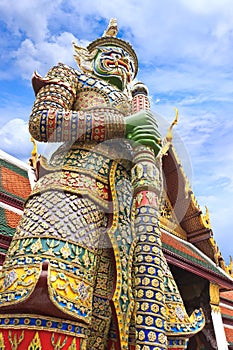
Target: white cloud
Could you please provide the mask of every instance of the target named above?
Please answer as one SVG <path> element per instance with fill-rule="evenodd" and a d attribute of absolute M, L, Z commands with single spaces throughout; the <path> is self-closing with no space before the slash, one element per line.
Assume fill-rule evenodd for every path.
<path fill-rule="evenodd" d="M 231 9 L 232 4 L 231 0 L 197 0 L 193 1 L 179 0 L 186 8 L 195 13 L 207 15 L 215 13 L 219 14 L 220 13 L 228 13 L 229 9 Z"/>
<path fill-rule="evenodd" d="M 34 94 L 32 88 L 31 89 L 31 100 L 29 97 L 27 102 L 21 96 L 17 96 L 17 94 L 12 88 L 12 93 L 5 94 L 4 95 L 2 91 L 2 96 L 0 100 L 0 120 L 1 122 L 0 127 L 2 127 L 7 124 L 10 120 L 15 119 L 21 119 L 25 121 L 27 121 L 31 112 L 31 108 L 33 103 L 34 98 Z"/>
<path fill-rule="evenodd" d="M 53 1 L 41 0 L 32 0 L 34 1 L 26 0 L 15 1 L 13 0 L 2 0 L 0 3 L 0 10 L 2 17 L 7 24 L 8 30 L 12 32 L 14 36 L 15 35 L 20 36 L 26 35 L 25 36 L 34 40 L 39 41 L 44 40 L 47 36 L 49 31 L 48 26 L 48 21 L 51 16 L 57 11 L 62 1 L 60 0 Z"/>
<path fill-rule="evenodd" d="M 54 64 L 55 58 L 65 59 L 70 62 L 71 51 L 64 39 L 68 39 L 73 35 L 82 40 L 84 35 L 94 39 L 98 30 L 100 36 L 104 29 L 103 18 L 107 24 L 109 17 L 117 17 L 120 30 L 124 30 L 124 37 L 130 39 L 136 48 L 140 58 L 140 62 L 153 62 L 156 66 L 160 66 L 169 61 L 175 63 L 169 72 L 162 70 L 161 74 L 166 75 L 172 86 L 175 79 L 197 86 L 198 82 L 195 78 L 198 74 L 192 74 L 192 80 L 185 78 L 185 66 L 178 71 L 176 66 L 186 59 L 199 69 L 198 64 L 203 61 L 209 65 L 221 65 L 232 62 L 233 54 L 232 46 L 227 39 L 232 29 L 232 19 L 228 11 L 223 10 L 228 1 L 221 5 L 219 1 L 214 1 L 213 5 L 208 1 L 198 1 L 199 5 L 188 5 L 187 2 L 167 0 L 163 3 L 152 0 L 146 0 L 143 7 L 139 1 L 131 0 L 126 2 L 122 0 L 111 2 L 101 0 L 97 2 L 88 0 L 79 2 L 77 7 L 77 1 L 71 0 L 67 2 L 66 6 L 61 6 L 63 1 L 33 1 L 25 0 L 12 4 L 12 0 L 1 2 L 0 9 L 10 30 L 22 35 L 23 43 L 18 49 L 19 61 L 23 70 L 22 57 L 29 66 L 38 65 L 46 66 Z M 214 8 L 209 14 L 197 17 L 195 8 Z M 199 74 L 201 78 L 204 72 L 200 70 Z M 218 10 L 219 18 L 214 15 Z M 55 47 L 57 41 L 61 42 Z M 59 31 L 59 35 L 53 33 Z M 27 59 L 25 54 L 30 55 Z M 70 9 L 71 13 L 66 9 Z"/>
<path fill-rule="evenodd" d="M 17 118 L 11 120 L 7 123 L 0 129 L 1 149 L 8 153 L 17 157 L 21 159 L 27 159 L 30 157 L 30 153 L 32 149 L 32 145 L 30 141 L 30 135 L 28 129 L 28 123 L 21 119 Z"/>
<path fill-rule="evenodd" d="M 86 41 L 81 41 L 75 38 L 73 34 L 66 32 L 64 32 L 57 36 L 55 35 L 51 37 L 49 41 L 41 42 L 35 44 L 29 39 L 25 39 L 22 43 L 18 50 L 14 54 L 16 60 L 16 64 L 19 68 L 23 78 L 28 79 L 32 74 L 35 70 L 44 75 L 51 67 L 59 62 L 62 62 L 74 66 L 74 61 L 73 57 L 74 51 L 72 45 L 73 41 L 82 46 L 86 46 L 88 42 Z"/>

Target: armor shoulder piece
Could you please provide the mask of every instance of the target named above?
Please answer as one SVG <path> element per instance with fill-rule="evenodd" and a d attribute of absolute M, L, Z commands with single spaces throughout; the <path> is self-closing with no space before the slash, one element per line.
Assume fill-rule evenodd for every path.
<path fill-rule="evenodd" d="M 65 86 L 67 88 L 73 92 L 76 88 L 79 80 L 79 77 L 81 73 L 77 70 L 69 66 L 62 63 L 58 63 L 58 64 L 50 69 L 47 74 L 43 77 L 40 75 L 35 71 L 32 78 L 32 85 L 36 96 L 38 92 L 43 86 L 44 86 L 48 84 L 57 84 Z"/>

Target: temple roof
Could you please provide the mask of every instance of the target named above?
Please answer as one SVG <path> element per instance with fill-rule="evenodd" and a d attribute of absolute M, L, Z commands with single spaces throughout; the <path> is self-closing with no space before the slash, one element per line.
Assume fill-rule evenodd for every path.
<path fill-rule="evenodd" d="M 20 219 L 21 215 L 10 210 L 0 207 L 0 225 L 1 229 L 0 234 L 0 265 L 2 265 L 4 261 L 5 257 L 5 255 L 8 249 L 16 228 Z"/>
<path fill-rule="evenodd" d="M 188 271 L 196 274 L 207 279 L 212 282 L 219 284 L 220 288 L 233 289 L 233 278 L 228 274 L 208 257 L 199 249 L 191 243 L 180 238 L 162 229 L 162 245 L 164 254 L 168 262 L 180 267 Z"/>
<path fill-rule="evenodd" d="M 162 236 L 163 252 L 168 262 L 192 273 L 198 275 L 219 286 L 220 290 L 232 290 L 220 293 L 220 306 L 225 333 L 229 349 L 233 349 L 233 276 L 232 261 L 227 267 L 218 246 L 213 237 L 208 210 L 206 208 L 206 213 L 203 213 L 196 200 L 185 173 L 174 148 L 171 143 L 168 151 L 163 157 L 163 171 L 165 186 L 165 199 L 169 213 L 168 217 L 165 214 L 161 221 L 163 231 Z"/>
<path fill-rule="evenodd" d="M 31 187 L 28 176 L 28 172 L 30 168 L 28 165 L 15 158 L 0 150 L 0 266 L 3 262 L 8 248 L 23 211 L 23 204 L 25 200 L 31 191 Z"/>
<path fill-rule="evenodd" d="M 224 327 L 225 332 L 228 343 L 229 349 L 233 349 L 233 290 L 230 291 L 220 292 L 220 307 L 223 321 Z"/>
<path fill-rule="evenodd" d="M 229 349 L 233 349 L 233 332 L 232 328 L 225 327 L 225 331 L 226 337 L 228 343 L 228 347 Z"/>
<path fill-rule="evenodd" d="M 22 210 L 24 201 L 31 192 L 31 188 L 28 176 L 29 166 L 26 164 L 15 158 L 0 150 L 0 197 L 1 203 L 3 203 L 17 209 Z"/>
<path fill-rule="evenodd" d="M 170 145 L 167 153 L 163 157 L 163 171 L 166 194 L 174 213 L 176 220 L 179 225 L 179 230 L 184 233 L 179 236 L 191 243 L 217 264 L 221 264 L 225 265 L 224 260 L 218 247 L 214 240 L 210 222 L 208 210 L 204 214 L 199 206 L 191 188 L 178 156 L 173 145 Z M 173 234 L 177 234 L 174 230 Z"/>
<path fill-rule="evenodd" d="M 229 301 L 232 305 L 233 307 L 233 290 L 231 291 L 226 291 L 221 293 L 221 298 L 225 300 L 225 301 Z"/>
<path fill-rule="evenodd" d="M 1 230 L 1 234 L 5 234 L 9 236 L 13 236 L 16 228 L 19 222 L 21 216 L 20 214 L 8 209 L 0 207 L 0 216 Z"/>

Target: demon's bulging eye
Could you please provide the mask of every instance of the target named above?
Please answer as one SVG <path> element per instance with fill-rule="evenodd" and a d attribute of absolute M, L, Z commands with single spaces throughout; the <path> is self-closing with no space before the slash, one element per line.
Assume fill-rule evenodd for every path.
<path fill-rule="evenodd" d="M 109 56 L 114 59 L 119 59 L 123 57 L 119 54 L 119 53 L 111 52 Z"/>

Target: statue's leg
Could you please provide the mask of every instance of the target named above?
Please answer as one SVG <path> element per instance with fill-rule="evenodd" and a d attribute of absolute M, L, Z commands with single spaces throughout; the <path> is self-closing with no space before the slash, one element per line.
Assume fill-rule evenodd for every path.
<path fill-rule="evenodd" d="M 94 202 L 87 198 L 81 198 L 76 194 L 56 190 L 44 192 L 29 199 L 25 207 L 24 213 L 8 253 L 7 259 L 3 268 L 2 285 L 0 292 L 0 305 L 3 312 L 29 313 L 59 317 L 82 322 L 87 325 L 91 323 L 92 311 L 93 290 L 96 279 L 96 269 L 98 260 L 99 238 L 102 228 L 106 226 L 106 220 L 105 215 Z"/>

